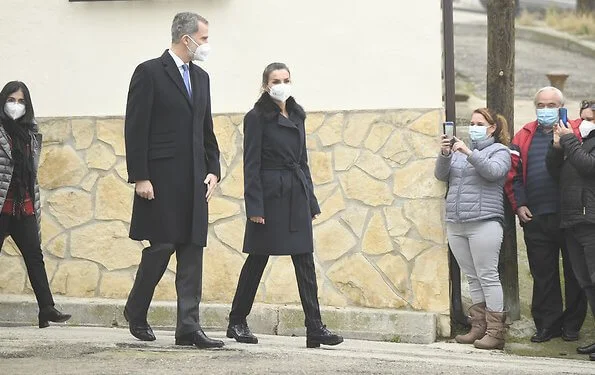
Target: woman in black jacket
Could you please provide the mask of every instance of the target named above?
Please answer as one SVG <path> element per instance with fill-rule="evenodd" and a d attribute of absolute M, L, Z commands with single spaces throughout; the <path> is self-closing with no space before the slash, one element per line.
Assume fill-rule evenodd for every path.
<path fill-rule="evenodd" d="M 576 137 L 570 127 L 560 126 L 555 126 L 554 141 L 548 152 L 546 161 L 548 169 L 551 175 L 559 180 L 561 195 L 561 226 L 565 231 L 567 245 L 573 270 L 579 283 L 587 296 L 591 311 L 595 313 L 595 121 L 594 117 L 595 101 L 582 101 L 580 114 L 582 121 L 579 126 L 581 139 Z M 589 354 L 591 360 L 595 360 L 595 343 L 577 348 L 577 352 L 583 354 Z"/>
<path fill-rule="evenodd" d="M 40 238 L 40 201 L 39 186 L 37 182 L 37 171 L 41 149 L 41 135 L 37 131 L 32 103 L 27 85 L 18 81 L 10 81 L 0 92 L 0 148 L 0 251 L 6 236 L 11 236 L 22 254 L 33 290 L 39 306 L 39 328 L 49 327 L 49 322 L 64 322 L 70 318 L 70 314 L 63 314 L 55 308 L 43 260 Z"/>
<path fill-rule="evenodd" d="M 243 343 L 258 343 L 257 339 L 250 331 L 246 319 L 251 310 L 260 280 L 270 255 L 291 255 L 294 266 L 307 329 L 307 347 L 318 347 L 322 344 L 336 345 L 342 342 L 343 338 L 329 331 L 321 322 L 313 254 L 312 222 L 320 212 L 315 194 L 308 165 L 304 122 L 306 115 L 303 109 L 290 95 L 291 84 L 289 68 L 283 63 L 272 63 L 265 68 L 262 79 L 262 94 L 252 110 L 247 113 L 244 119 L 244 192 L 247 220 L 244 239 L 243 251 L 249 254 L 242 269 L 229 318 L 227 336 Z"/>

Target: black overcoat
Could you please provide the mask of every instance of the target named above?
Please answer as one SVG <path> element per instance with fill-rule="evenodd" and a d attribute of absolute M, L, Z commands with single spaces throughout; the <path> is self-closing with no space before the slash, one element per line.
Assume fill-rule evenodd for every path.
<path fill-rule="evenodd" d="M 131 79 L 126 110 L 125 127 L 126 156 L 129 182 L 150 180 L 153 185 L 155 200 L 146 200 L 135 194 L 129 237 L 136 240 L 148 240 L 155 243 L 190 244 L 206 247 L 208 216 L 208 206 L 205 198 L 206 186 L 203 182 L 209 172 L 220 178 L 219 151 L 213 128 L 211 111 L 209 77 L 205 71 L 193 63 L 189 64 L 192 89 L 192 99 L 188 94 L 177 66 L 169 53 L 165 51 L 161 57 L 144 62 L 137 67 Z"/>
<path fill-rule="evenodd" d="M 561 216 L 561 228 L 568 228 L 578 224 L 585 223 L 595 224 L 595 131 L 592 131 L 582 142 L 573 134 L 563 135 L 560 139 L 561 150 L 550 145 L 546 159 L 546 163 L 548 170 L 552 176 L 559 181 L 561 204 L 560 210 Z"/>
<path fill-rule="evenodd" d="M 282 115 L 279 108 L 272 100 L 268 94 L 264 93 L 251 111 L 247 113 L 244 119 L 244 194 L 247 217 L 261 216 L 265 218 L 265 224 L 256 224 L 247 219 L 244 240 L 243 251 L 250 254 L 273 255 L 289 255 L 313 252 L 312 217 L 320 212 L 317 200 L 314 194 L 312 181 L 308 163 L 305 136 L 305 113 L 291 96 L 287 101 L 288 119 Z"/>

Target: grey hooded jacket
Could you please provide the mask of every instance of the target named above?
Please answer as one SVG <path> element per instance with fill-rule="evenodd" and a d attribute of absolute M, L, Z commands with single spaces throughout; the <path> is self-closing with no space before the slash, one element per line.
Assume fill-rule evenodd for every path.
<path fill-rule="evenodd" d="M 460 223 L 491 219 L 503 222 L 504 218 L 504 185 L 507 174 L 511 167 L 511 158 L 509 148 L 497 142 L 491 137 L 485 140 L 473 144 L 472 154 L 468 156 L 458 151 L 447 156 L 439 155 L 435 167 L 435 177 L 439 180 L 450 183 L 446 200 L 446 222 Z"/>
<path fill-rule="evenodd" d="M 0 125 L 0 212 L 4 204 L 12 178 L 14 163 L 12 159 L 11 147 L 8 134 L 4 128 Z M 33 153 L 33 166 L 34 202 L 34 206 L 38 227 L 38 232 L 40 229 L 41 213 L 40 190 L 37 178 L 42 142 L 42 135 L 38 131 L 37 125 L 30 131 L 31 141 L 30 147 Z"/>

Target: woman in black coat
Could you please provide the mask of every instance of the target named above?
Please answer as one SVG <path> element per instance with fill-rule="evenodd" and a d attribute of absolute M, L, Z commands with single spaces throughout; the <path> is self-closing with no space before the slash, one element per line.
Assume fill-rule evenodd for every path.
<path fill-rule="evenodd" d="M 558 126 L 555 129 L 553 146 L 549 149 L 546 161 L 548 169 L 551 175 L 559 180 L 561 195 L 561 227 L 565 229 L 566 242 L 573 270 L 581 288 L 585 291 L 591 310 L 595 314 L 595 117 L 595 101 L 582 101 L 580 114 L 582 121 L 579 126 L 581 140 L 576 137 L 570 127 Z M 595 360 L 595 343 L 577 348 L 577 352 L 581 354 L 589 354 L 591 360 Z"/>
<path fill-rule="evenodd" d="M 41 148 L 41 135 L 37 130 L 30 93 L 26 85 L 19 81 L 11 81 L 6 84 L 0 93 L 0 251 L 6 237 L 10 235 L 22 254 L 31 284 L 39 306 L 39 328 L 49 327 L 49 322 L 64 322 L 70 318 L 70 314 L 63 314 L 55 308 L 44 264 L 40 236 L 40 220 L 41 210 L 39 186 L 37 180 L 37 172 Z"/>
<path fill-rule="evenodd" d="M 342 342 L 343 338 L 329 331 L 321 322 L 313 255 L 312 220 L 316 218 L 320 211 L 315 195 L 308 165 L 305 137 L 305 112 L 290 95 L 291 84 L 289 68 L 283 63 L 271 63 L 264 71 L 262 81 L 262 94 L 252 110 L 247 113 L 244 119 L 244 192 L 247 220 L 244 239 L 243 251 L 249 254 L 241 272 L 229 319 L 227 337 L 246 343 L 258 343 L 257 339 L 250 331 L 246 319 L 250 311 L 264 270 L 270 255 L 291 255 L 294 264 L 300 297 L 305 315 L 305 325 L 307 329 L 307 347 L 318 347 L 322 344 L 336 345 Z"/>

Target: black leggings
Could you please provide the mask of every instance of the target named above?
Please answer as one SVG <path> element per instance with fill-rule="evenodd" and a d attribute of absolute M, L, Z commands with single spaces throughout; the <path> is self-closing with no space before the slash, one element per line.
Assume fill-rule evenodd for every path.
<path fill-rule="evenodd" d="M 30 282 L 34 292 L 40 309 L 47 306 L 53 306 L 54 302 L 51 293 L 45 268 L 39 235 L 37 221 L 35 215 L 22 217 L 19 219 L 10 215 L 0 214 L 0 251 L 5 239 L 9 234 L 14 241 L 21 253 L 25 262 Z"/>

